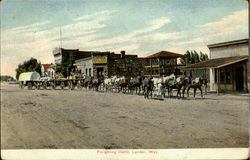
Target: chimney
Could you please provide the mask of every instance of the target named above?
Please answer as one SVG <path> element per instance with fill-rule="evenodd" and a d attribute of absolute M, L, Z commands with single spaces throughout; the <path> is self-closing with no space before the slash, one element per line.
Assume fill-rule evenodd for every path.
<path fill-rule="evenodd" d="M 125 51 L 121 51 L 120 54 L 121 52 L 121 58 L 125 58 Z"/>

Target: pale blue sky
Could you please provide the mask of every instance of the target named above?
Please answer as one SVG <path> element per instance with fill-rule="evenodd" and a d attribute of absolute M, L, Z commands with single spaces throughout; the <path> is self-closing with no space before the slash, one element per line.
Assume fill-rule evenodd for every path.
<path fill-rule="evenodd" d="M 1 4 L 1 74 L 8 74 L 15 75 L 15 69 L 19 63 L 32 57 L 39 59 L 43 63 L 55 62 L 52 55 L 52 50 L 60 44 L 59 39 L 60 25 L 62 29 L 62 43 L 64 48 L 78 48 L 82 50 L 116 51 L 125 50 L 127 54 L 137 54 L 141 56 L 145 56 L 163 50 L 167 50 L 184 54 L 186 50 L 194 49 L 208 53 L 207 45 L 213 43 L 248 38 L 248 24 L 247 3 L 241 0 L 140 0 L 129 0 L 125 1 L 115 0 L 100 0 L 96 1 L 72 0 L 28 0 L 24 1 L 18 0 L 4 0 Z"/>

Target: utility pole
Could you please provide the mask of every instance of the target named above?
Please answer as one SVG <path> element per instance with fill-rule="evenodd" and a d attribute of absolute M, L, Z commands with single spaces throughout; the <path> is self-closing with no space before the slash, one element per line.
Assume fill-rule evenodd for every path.
<path fill-rule="evenodd" d="M 60 48 L 62 48 L 62 34 L 61 25 L 60 28 Z"/>

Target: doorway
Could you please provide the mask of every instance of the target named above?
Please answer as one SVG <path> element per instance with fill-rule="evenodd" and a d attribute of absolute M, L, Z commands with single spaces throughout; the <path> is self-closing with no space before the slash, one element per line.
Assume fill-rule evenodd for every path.
<path fill-rule="evenodd" d="M 103 77 L 103 74 L 104 68 L 102 67 L 98 68 L 97 69 L 97 78 L 102 77 Z"/>
<path fill-rule="evenodd" d="M 235 73 L 236 86 L 236 90 L 238 91 L 242 91 L 244 88 L 244 79 L 243 70 L 243 66 L 239 67 L 237 67 L 235 68 L 236 74 Z"/>

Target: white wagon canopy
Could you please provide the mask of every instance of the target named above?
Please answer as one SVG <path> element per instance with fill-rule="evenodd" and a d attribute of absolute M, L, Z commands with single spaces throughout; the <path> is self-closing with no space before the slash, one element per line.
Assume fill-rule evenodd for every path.
<path fill-rule="evenodd" d="M 40 74 L 37 72 L 24 72 L 26 73 L 21 73 L 19 77 L 19 81 L 39 81 L 40 79 Z"/>

